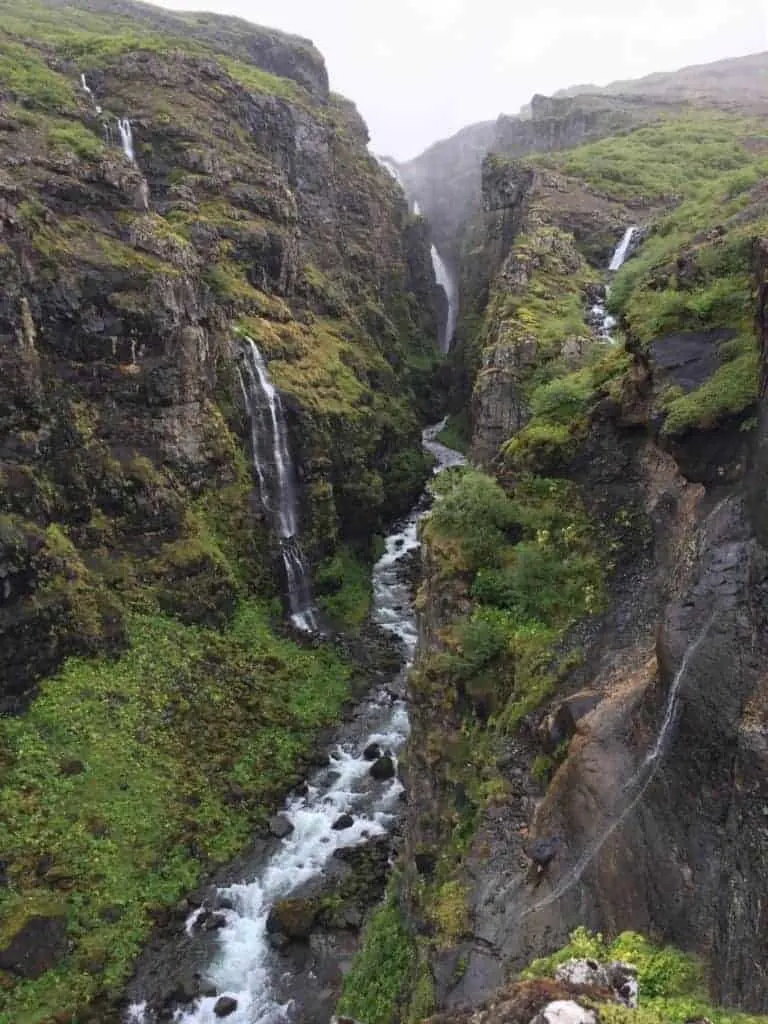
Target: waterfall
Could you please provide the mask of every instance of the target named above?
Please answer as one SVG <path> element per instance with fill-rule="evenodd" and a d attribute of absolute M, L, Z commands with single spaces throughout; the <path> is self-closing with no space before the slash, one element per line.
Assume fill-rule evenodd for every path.
<path fill-rule="evenodd" d="M 635 225 L 627 229 L 613 256 L 608 269 L 613 272 L 618 271 L 623 265 L 627 258 L 630 246 L 633 239 L 638 230 Z"/>
<path fill-rule="evenodd" d="M 81 87 L 83 91 L 87 94 L 93 103 L 97 114 L 102 114 L 102 108 L 96 101 L 92 90 L 88 84 L 85 73 L 81 73 L 80 77 Z"/>
<path fill-rule="evenodd" d="M 309 567 L 298 540 L 297 491 L 295 471 L 289 448 L 286 422 L 281 399 L 269 376 L 265 362 L 254 341 L 246 336 L 243 340 L 243 360 L 240 372 L 240 379 L 251 425 L 253 464 L 262 503 L 279 538 L 292 621 L 297 628 L 309 632 L 317 630 L 316 612 L 312 598 Z"/>
<path fill-rule="evenodd" d="M 447 299 L 448 307 L 446 322 L 442 329 L 439 341 L 441 351 L 446 354 L 449 350 L 455 333 L 458 317 L 458 291 L 454 280 L 447 267 L 434 244 L 431 245 L 431 256 L 436 280 L 439 286 L 443 288 Z"/>
<path fill-rule="evenodd" d="M 607 312 L 606 304 L 611 288 L 606 287 L 604 299 L 598 302 L 592 307 L 590 320 L 596 327 L 597 333 L 602 340 L 608 343 L 614 343 L 612 332 L 616 325 L 616 319 Z M 626 261 L 630 246 L 639 228 L 634 226 L 627 229 L 613 254 L 608 267 L 609 272 L 617 272 Z"/>
<path fill-rule="evenodd" d="M 132 163 L 136 164 L 132 128 L 129 119 L 118 119 L 118 125 L 123 151 L 127 159 Z"/>

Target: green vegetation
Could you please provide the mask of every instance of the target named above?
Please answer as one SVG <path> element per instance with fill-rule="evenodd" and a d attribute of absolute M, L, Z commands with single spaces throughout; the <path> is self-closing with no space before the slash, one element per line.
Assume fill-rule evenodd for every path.
<path fill-rule="evenodd" d="M 152 914 L 195 886 L 203 869 L 234 856 L 300 771 L 318 729 L 334 721 L 350 687 L 350 669 L 328 649 L 304 650 L 272 634 L 264 609 L 253 603 L 241 605 L 231 625 L 222 632 L 182 624 L 161 616 L 137 616 L 130 621 L 131 648 L 118 660 L 69 660 L 58 677 L 47 682 L 25 716 L 0 721 L 0 761 L 4 768 L 0 802 L 3 852 L 13 883 L 0 894 L 0 916 L 16 929 L 44 901 L 66 911 L 71 951 L 54 971 L 0 993 L 0 1020 L 5 1024 L 34 1024 L 64 1010 L 74 1013 L 101 990 L 115 996 L 152 924 Z"/>
<path fill-rule="evenodd" d="M 667 414 L 663 429 L 665 434 L 672 436 L 684 434 L 689 428 L 711 429 L 728 416 L 739 414 L 754 404 L 756 400 L 760 368 L 760 359 L 755 340 L 751 337 L 743 337 L 723 345 L 725 361 L 709 380 L 691 393 L 675 398 L 666 405 Z"/>
<path fill-rule="evenodd" d="M 273 95 L 294 103 L 308 103 L 309 97 L 301 87 L 293 80 L 284 78 L 242 61 L 228 58 L 221 57 L 220 62 L 234 80 L 254 92 Z"/>
<path fill-rule="evenodd" d="M 332 557 L 320 564 L 315 573 L 315 593 L 320 607 L 332 620 L 347 629 L 358 630 L 365 623 L 371 608 L 371 574 L 370 563 L 363 562 L 348 546 L 340 546 Z"/>
<path fill-rule="evenodd" d="M 471 444 L 471 426 L 468 409 L 460 412 L 449 416 L 445 426 L 437 436 L 437 440 L 448 447 L 467 455 Z"/>
<path fill-rule="evenodd" d="M 374 912 L 365 930 L 362 948 L 345 980 L 341 998 L 338 1007 L 338 1013 L 362 1020 L 369 1024 L 395 1024 L 414 968 L 416 953 L 413 939 L 406 927 L 397 903 L 396 886 L 391 883 L 386 901 Z"/>
<path fill-rule="evenodd" d="M 710 111 L 661 117 L 654 123 L 564 152 L 537 156 L 535 162 L 586 181 L 607 195 L 622 200 L 642 199 L 646 203 L 676 201 L 695 192 L 700 183 L 714 180 L 733 170 L 740 173 L 754 161 L 754 150 L 744 143 L 748 137 L 765 137 L 764 125 L 746 118 Z"/>
<path fill-rule="evenodd" d="M 764 1024 L 768 1018 L 753 1016 L 715 1006 L 708 999 L 701 965 L 696 959 L 668 946 L 662 947 L 654 945 L 637 933 L 625 932 L 612 942 L 608 942 L 599 934 L 591 934 L 582 927 L 572 933 L 568 945 L 549 957 L 535 961 L 520 975 L 524 980 L 552 976 L 559 965 L 572 958 L 591 958 L 603 963 L 618 959 L 637 967 L 640 995 L 640 1007 L 634 1010 L 616 1005 L 599 1004 L 600 1019 L 610 1024 L 629 1024 L 633 1021 L 639 1024 L 683 1024 L 689 1020 L 707 1019 L 716 1024 Z"/>
<path fill-rule="evenodd" d="M 73 108 L 75 104 L 75 86 L 64 75 L 50 70 L 42 56 L 30 48 L 4 40 L 0 37 L 0 89 L 10 92 L 14 98 L 24 105 L 43 110 L 64 112 Z"/>
<path fill-rule="evenodd" d="M 102 141 L 92 132 L 78 122 L 58 123 L 49 129 L 48 138 L 51 145 L 56 148 L 71 151 L 84 160 L 97 160 L 105 151 Z"/>

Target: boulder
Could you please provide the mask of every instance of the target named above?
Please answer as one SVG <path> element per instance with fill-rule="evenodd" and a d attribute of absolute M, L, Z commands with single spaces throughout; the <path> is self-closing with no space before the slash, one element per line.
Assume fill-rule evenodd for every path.
<path fill-rule="evenodd" d="M 278 814 L 271 818 L 269 824 L 269 829 L 272 835 L 279 839 L 285 838 L 294 831 L 294 826 L 286 816 L 282 814 Z"/>
<path fill-rule="evenodd" d="M 363 753 L 364 759 L 368 761 L 377 761 L 382 757 L 383 751 L 378 743 L 370 743 L 365 749 Z"/>
<path fill-rule="evenodd" d="M 637 970 L 634 966 L 620 961 L 615 961 L 603 966 L 593 959 L 571 959 L 558 967 L 555 974 L 556 980 L 573 985 L 582 985 L 610 989 L 614 994 L 617 1001 L 631 1008 L 636 1008 L 638 1004 L 638 993 Z"/>
<path fill-rule="evenodd" d="M 219 1018 L 224 1018 L 230 1015 L 236 1011 L 238 1006 L 237 1000 L 228 996 L 222 996 L 217 1001 L 214 1007 L 214 1014 Z"/>
<path fill-rule="evenodd" d="M 393 757 L 386 755 L 377 759 L 371 766 L 370 773 L 373 778 L 378 781 L 384 781 L 394 778 L 396 774 L 396 769 Z"/>
<path fill-rule="evenodd" d="M 318 907 L 315 900 L 294 898 L 277 901 L 268 915 L 266 926 L 268 934 L 280 934 L 294 940 L 307 940 L 314 926 L 318 913 Z"/>
<path fill-rule="evenodd" d="M 344 831 L 354 826 L 354 818 L 349 814 L 343 814 L 337 818 L 332 827 L 336 831 Z"/>
<path fill-rule="evenodd" d="M 596 1016 L 594 1012 L 583 1007 L 573 1000 L 556 1000 L 548 1004 L 532 1019 L 531 1024 L 596 1024 Z"/>
<path fill-rule="evenodd" d="M 0 969 L 26 979 L 35 979 L 51 969 L 67 951 L 67 922 L 63 913 L 49 916 L 37 915 L 28 918 L 12 937 L 4 949 L 0 949 Z"/>

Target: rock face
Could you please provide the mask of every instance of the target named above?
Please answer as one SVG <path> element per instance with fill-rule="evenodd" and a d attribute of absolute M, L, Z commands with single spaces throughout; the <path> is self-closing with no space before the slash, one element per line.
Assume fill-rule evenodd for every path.
<path fill-rule="evenodd" d="M 118 650 L 124 641 L 123 612 L 136 582 L 153 588 L 162 609 L 187 621 L 219 625 L 233 613 L 235 592 L 233 570 L 201 538 L 221 512 L 255 590 L 275 591 L 275 551 L 254 501 L 247 464 L 247 423 L 237 374 L 237 329 L 255 338 L 288 407 L 292 447 L 300 469 L 307 545 L 314 554 L 330 553 L 342 538 L 366 538 L 382 517 L 407 508 L 424 477 L 417 418 L 431 408 L 435 329 L 427 236 L 413 231 L 394 183 L 367 153 L 367 130 L 352 105 L 329 93 L 323 60 L 308 42 L 225 18 L 185 19 L 144 5 L 91 3 L 87 9 L 134 17 L 138 42 L 101 59 L 102 22 L 82 19 L 83 52 L 78 66 L 28 35 L 24 58 L 50 80 L 47 94 L 2 85 L 7 102 L 0 132 L 0 213 L 4 291 L 0 305 L 0 420 L 2 424 L 0 511 L 0 706 L 12 708 L 68 654 Z M 118 143 L 117 116 L 131 120 L 136 160 L 126 160 Z M 142 32 L 188 40 L 190 46 L 141 46 Z M 189 518 L 190 501 L 209 508 L 208 526 Z M 93 97 L 79 86 L 84 67 Z"/>
<path fill-rule="evenodd" d="M 6 971 L 25 979 L 37 978 L 49 970 L 66 951 L 67 922 L 65 916 L 30 916 L 12 937 L 8 945 L 0 951 L 0 970 Z"/>

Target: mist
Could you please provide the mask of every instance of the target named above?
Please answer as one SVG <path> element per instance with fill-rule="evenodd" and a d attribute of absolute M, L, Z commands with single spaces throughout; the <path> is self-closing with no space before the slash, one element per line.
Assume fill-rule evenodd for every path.
<path fill-rule="evenodd" d="M 161 5 L 174 10 L 217 11 L 311 38 L 326 58 L 333 89 L 355 101 L 370 127 L 373 149 L 402 161 L 416 155 L 430 144 L 474 122 L 517 111 L 535 92 L 546 94 L 577 84 L 605 85 L 609 82 L 768 49 L 768 7 L 760 0 L 744 0 L 729 6 L 718 0 L 647 0 L 642 4 L 616 0 L 585 0 L 577 7 L 568 0 L 543 0 L 526 10 L 500 0 L 395 0 L 373 5 L 354 0 L 184 0 L 167 0 Z"/>

